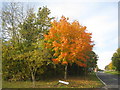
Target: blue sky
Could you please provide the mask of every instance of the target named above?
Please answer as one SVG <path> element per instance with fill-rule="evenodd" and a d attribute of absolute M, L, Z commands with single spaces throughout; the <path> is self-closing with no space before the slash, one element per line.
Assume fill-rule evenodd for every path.
<path fill-rule="evenodd" d="M 35 5 L 34 7 L 37 12 L 37 10 L 39 7 L 46 6 L 51 10 L 51 16 L 55 16 L 58 20 L 63 14 L 65 17 L 69 17 L 69 18 L 71 21 L 76 20 L 78 20 L 80 24 L 87 27 L 87 30 L 93 34 L 92 37 L 93 42 L 94 40 L 95 45 L 93 49 L 99 57 L 98 64 L 99 68 L 102 69 L 111 62 L 111 58 L 113 54 L 116 50 L 118 47 L 118 4 L 117 0 L 103 0 L 105 1 L 92 0 L 92 2 L 91 2 L 87 0 L 83 2 L 84 1 L 76 0 L 42 0 L 37 1 L 38 0 L 32 1 L 34 0 L 30 0 L 29 3 L 31 5 Z M 36 1 L 37 2 L 38 3 L 33 3 Z"/>

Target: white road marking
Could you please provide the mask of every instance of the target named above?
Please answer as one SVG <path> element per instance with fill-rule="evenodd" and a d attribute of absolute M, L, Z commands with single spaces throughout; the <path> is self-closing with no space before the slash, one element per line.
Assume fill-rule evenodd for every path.
<path fill-rule="evenodd" d="M 113 78 L 114 80 L 118 80 L 119 79 Z"/>

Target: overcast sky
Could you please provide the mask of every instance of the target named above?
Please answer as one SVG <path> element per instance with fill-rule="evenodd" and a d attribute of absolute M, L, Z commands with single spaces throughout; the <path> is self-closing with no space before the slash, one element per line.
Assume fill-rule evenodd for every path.
<path fill-rule="evenodd" d="M 94 2 L 86 1 L 85 2 L 78 0 L 42 0 L 38 2 L 34 3 L 34 1 L 30 0 L 32 3 L 29 4 L 31 5 L 35 4 L 35 8 L 36 10 L 40 7 L 43 6 L 47 6 L 51 11 L 51 16 L 53 16 L 57 18 L 58 20 L 63 14 L 65 17 L 69 17 L 69 18 L 71 21 L 76 20 L 78 20 L 81 25 L 86 26 L 88 31 L 92 33 L 92 40 L 94 41 L 95 45 L 93 49 L 99 57 L 98 63 L 98 67 L 101 69 L 102 69 L 111 62 L 111 58 L 113 54 L 116 50 L 118 47 L 118 4 L 117 0 L 110 0 L 107 2 L 109 0 L 100 1 L 95 2 L 95 0 L 92 1 Z"/>

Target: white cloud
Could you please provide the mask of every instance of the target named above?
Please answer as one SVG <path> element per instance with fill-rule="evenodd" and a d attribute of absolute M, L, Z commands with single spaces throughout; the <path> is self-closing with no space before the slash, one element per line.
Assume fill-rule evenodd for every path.
<path fill-rule="evenodd" d="M 93 33 L 92 38 L 93 36 L 93 39 L 96 43 L 97 47 L 101 47 L 106 46 L 104 45 L 108 43 L 104 43 L 108 41 L 105 41 L 109 39 L 110 40 L 112 36 L 113 39 L 113 35 L 115 37 L 117 37 L 118 30 L 117 29 L 118 25 L 117 24 L 117 20 L 112 22 L 109 22 L 105 19 L 108 17 L 104 16 L 95 16 L 97 17 L 93 17 L 85 21 L 85 25 L 86 25 L 88 30 Z"/>
<path fill-rule="evenodd" d="M 98 53 L 99 55 L 98 65 L 100 69 L 104 69 L 106 65 L 108 65 L 111 61 L 112 56 L 115 51 L 105 51 L 107 52 L 102 52 Z"/>
<path fill-rule="evenodd" d="M 80 18 L 78 17 L 81 16 L 81 12 L 82 12 L 86 11 L 87 7 L 85 6 L 84 5 L 84 4 L 75 3 L 71 3 L 67 2 L 69 3 L 61 2 L 63 3 L 57 3 L 48 5 L 48 7 L 51 11 L 51 13 L 54 17 L 55 16 L 59 18 L 63 15 L 66 17 L 68 17 L 73 20 Z"/>

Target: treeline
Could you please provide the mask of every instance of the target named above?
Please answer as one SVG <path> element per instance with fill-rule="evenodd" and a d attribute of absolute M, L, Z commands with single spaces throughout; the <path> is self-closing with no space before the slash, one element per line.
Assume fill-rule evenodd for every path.
<path fill-rule="evenodd" d="M 113 55 L 111 59 L 112 61 L 111 60 L 110 64 L 108 64 L 105 68 L 105 70 L 110 70 L 119 71 L 120 73 L 120 49 L 119 47 Z"/>
<path fill-rule="evenodd" d="M 12 81 L 33 80 L 31 81 L 39 80 L 47 78 L 58 77 L 63 77 L 64 71 L 64 65 L 58 64 L 53 63 L 52 59 L 54 58 L 54 51 L 51 50 L 45 47 L 45 45 L 44 34 L 48 34 L 49 30 L 49 29 L 51 26 L 51 21 L 55 18 L 49 16 L 51 12 L 50 11 L 47 7 L 43 7 L 45 6 L 39 8 L 37 14 L 32 7 L 26 10 L 24 10 L 24 6 L 20 3 L 13 2 L 11 3 L 5 3 L 2 8 L 2 17 L 1 15 L 2 23 L 2 65 L 3 79 L 5 80 Z M 71 65 L 68 64 L 68 75 L 81 75 L 86 73 L 84 72 L 88 72 L 89 68 L 93 68 L 94 69 L 96 67 L 97 61 L 98 56 L 96 55 L 94 51 L 91 51 L 88 56 L 91 58 L 87 59 L 87 67 L 81 67 L 74 63 Z"/>

